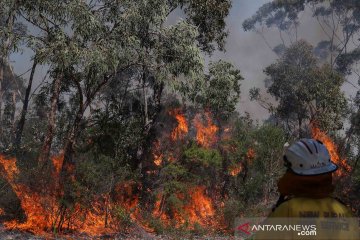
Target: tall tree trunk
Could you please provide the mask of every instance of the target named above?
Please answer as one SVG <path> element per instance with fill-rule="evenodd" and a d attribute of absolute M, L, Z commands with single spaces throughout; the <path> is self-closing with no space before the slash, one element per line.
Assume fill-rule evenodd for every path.
<path fill-rule="evenodd" d="M 29 103 L 30 94 L 32 86 L 33 79 L 35 71 L 37 64 L 37 60 L 35 56 L 28 84 L 26 91 L 20 118 L 19 122 L 16 129 L 16 134 L 15 138 L 14 143 L 15 148 L 17 149 L 20 147 L 21 143 L 22 134 L 24 127 L 25 122 Z"/>
<path fill-rule="evenodd" d="M 77 136 L 80 128 L 80 124 L 83 117 L 83 110 L 79 109 L 76 115 L 75 119 L 71 128 L 69 131 L 66 142 L 64 148 L 64 159 L 61 172 L 62 172 L 62 177 L 61 181 L 68 180 L 66 179 L 71 179 L 74 173 L 75 167 L 75 163 L 73 158 L 74 148 Z"/>
<path fill-rule="evenodd" d="M 298 131 L 298 137 L 301 138 L 303 137 L 302 124 L 302 118 L 300 117 L 298 117 L 298 129 L 299 133 Z"/>
<path fill-rule="evenodd" d="M 16 94 L 17 94 L 15 90 L 12 93 L 12 97 L 11 95 L 12 99 L 11 98 L 12 102 L 12 106 L 11 119 L 10 123 L 11 121 L 12 133 L 13 133 L 15 129 L 15 123 L 16 107 Z"/>
<path fill-rule="evenodd" d="M 3 132 L 2 125 L 3 125 L 2 122 L 2 108 L 3 92 L 2 85 L 4 77 L 4 71 L 5 69 L 4 64 L 4 60 L 1 56 L 0 61 L 0 138 L 2 135 L 2 130 Z"/>
<path fill-rule="evenodd" d="M 50 103 L 50 111 L 48 117 L 48 127 L 44 142 L 40 152 L 40 154 L 38 158 L 39 163 L 45 164 L 48 161 L 50 154 L 51 147 L 55 131 L 56 123 L 56 116 L 58 100 L 60 92 L 61 83 L 62 77 L 58 76 L 57 76 L 53 82 L 52 95 Z"/>
<path fill-rule="evenodd" d="M 156 118 L 157 118 L 161 110 L 161 97 L 163 92 L 164 86 L 164 82 L 159 82 L 154 85 L 153 100 L 155 104 L 155 109 L 154 113 L 147 117 L 148 122 L 145 125 L 144 130 L 145 136 L 145 140 L 142 146 L 142 153 L 136 165 L 139 167 L 142 175 L 142 179 L 141 180 L 143 188 L 142 194 L 142 198 L 145 202 L 150 197 L 147 193 L 146 189 L 151 189 L 153 182 L 150 178 L 148 172 L 153 166 L 152 158 L 149 156 L 152 156 L 151 151 L 152 153 L 152 145 L 154 142 L 156 134 L 155 131 Z"/>
<path fill-rule="evenodd" d="M 145 126 L 147 126 L 149 122 L 148 110 L 147 93 L 146 84 L 146 80 L 147 76 L 145 70 L 144 71 L 142 75 L 142 86 L 144 106 L 144 112 Z"/>
<path fill-rule="evenodd" d="M 59 185 L 63 192 L 62 198 L 68 203 L 60 205 L 61 213 L 59 218 L 58 227 L 60 230 L 62 227 L 62 225 L 65 219 L 66 213 L 69 207 L 69 204 L 73 204 L 75 201 L 72 194 L 73 190 L 73 183 L 75 179 L 75 162 L 73 158 L 74 152 L 74 148 L 76 141 L 77 136 L 80 128 L 80 124 L 83 117 L 84 112 L 91 102 L 94 97 L 89 97 L 85 103 L 83 103 L 83 95 L 80 84 L 77 80 L 75 80 L 79 93 L 79 108 L 76 114 L 74 121 L 69 130 L 67 136 L 66 141 L 64 145 L 64 159 L 62 165 L 60 178 Z"/>

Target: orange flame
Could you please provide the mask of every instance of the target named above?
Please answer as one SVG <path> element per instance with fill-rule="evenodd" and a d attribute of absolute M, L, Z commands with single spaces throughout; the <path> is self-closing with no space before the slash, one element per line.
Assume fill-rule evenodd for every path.
<path fill-rule="evenodd" d="M 54 219 L 54 215 L 49 213 L 55 213 L 57 210 L 56 198 L 49 196 L 51 195 L 43 196 L 41 194 L 32 192 L 28 187 L 22 184 L 16 183 L 15 179 L 19 171 L 16 165 L 16 158 L 6 159 L 0 155 L 0 162 L 4 169 L 4 176 L 9 183 L 19 199 L 20 199 L 22 208 L 25 212 L 27 218 L 24 223 L 19 223 L 16 221 L 9 221 L 4 223 L 5 227 L 12 229 L 14 228 L 22 230 L 26 230 L 31 231 L 35 233 L 44 233 L 44 230 L 51 228 L 51 224 Z"/>
<path fill-rule="evenodd" d="M 249 148 L 246 154 L 247 159 L 254 159 L 255 157 L 255 152 L 253 148 Z"/>
<path fill-rule="evenodd" d="M 238 164 L 236 165 L 232 167 L 231 167 L 229 172 L 231 176 L 237 176 L 242 170 L 243 169 L 241 164 Z"/>
<path fill-rule="evenodd" d="M 214 212 L 212 201 L 210 198 L 205 195 L 205 187 L 201 186 L 197 186 L 190 191 L 191 193 L 191 199 L 190 203 L 186 207 L 185 205 L 185 210 L 187 213 L 189 217 L 190 222 L 192 223 L 196 223 L 196 222 L 202 225 L 206 223 L 203 221 L 207 218 L 214 216 L 215 210 Z"/>
<path fill-rule="evenodd" d="M 155 158 L 154 163 L 156 166 L 160 166 L 162 162 L 162 155 L 158 156 L 155 155 Z"/>
<path fill-rule="evenodd" d="M 249 164 L 251 164 L 254 159 L 255 159 L 256 155 L 255 150 L 253 148 L 249 148 L 246 154 L 246 158 Z"/>
<path fill-rule="evenodd" d="M 61 208 L 58 199 L 57 191 L 58 185 L 53 183 L 48 183 L 49 189 L 43 193 L 39 193 L 32 191 L 29 187 L 17 182 L 16 177 L 19 171 L 16 165 L 16 158 L 7 159 L 0 155 L 0 169 L 2 174 L 7 180 L 19 199 L 21 206 L 25 213 L 26 217 L 26 222 L 19 222 L 15 220 L 7 221 L 4 224 L 7 229 L 15 229 L 27 231 L 42 235 L 48 235 L 56 226 Z M 121 199 L 115 204 L 110 205 L 109 200 L 109 196 L 105 195 L 93 200 L 91 210 L 85 209 L 79 204 L 75 204 L 73 211 L 68 214 L 64 223 L 71 230 L 82 232 L 91 236 L 94 236 L 106 233 L 114 233 L 118 230 L 105 222 L 112 223 L 113 218 L 109 212 L 118 205 L 121 205 L 124 209 L 128 210 L 137 206 L 138 200 L 136 194 L 127 200 Z M 54 166 L 54 171 L 52 174 L 54 182 L 57 182 L 61 168 L 63 156 L 61 155 L 52 159 Z M 133 219 L 135 215 L 130 215 Z"/>
<path fill-rule="evenodd" d="M 177 209 L 174 214 L 177 225 L 179 226 L 187 221 L 191 224 L 197 223 L 203 226 L 207 226 L 211 222 L 212 218 L 215 214 L 215 211 L 213 205 L 212 199 L 205 195 L 205 186 L 197 186 L 192 188 L 188 191 L 190 195 L 190 200 L 181 210 Z M 154 210 L 153 215 L 161 219 L 163 222 L 168 224 L 170 221 L 169 215 L 168 217 L 163 210 L 164 200 L 163 195 L 159 194 L 156 201 Z M 177 196 L 182 199 L 185 197 L 180 194 Z M 180 212 L 184 212 L 184 214 L 180 214 Z"/>
<path fill-rule="evenodd" d="M 56 175 L 60 174 L 61 169 L 63 164 L 64 157 L 63 153 L 62 153 L 57 156 L 55 156 L 51 159 L 53 164 L 55 173 Z"/>
<path fill-rule="evenodd" d="M 201 145 L 207 148 L 208 148 L 213 145 L 216 141 L 216 134 L 218 130 L 218 127 L 214 124 L 212 122 L 211 117 L 209 112 L 205 113 L 206 122 L 206 126 L 203 122 L 200 115 L 198 114 L 195 116 L 194 120 L 194 124 L 197 131 L 196 138 L 197 142 Z"/>
<path fill-rule="evenodd" d="M 153 215 L 158 218 L 162 220 L 165 223 L 169 223 L 169 218 L 166 214 L 163 209 L 164 201 L 164 196 L 162 194 L 158 194 L 157 197 L 157 199 L 154 206 Z"/>
<path fill-rule="evenodd" d="M 324 144 L 328 150 L 331 157 L 331 159 L 340 169 L 335 172 L 335 175 L 339 177 L 346 175 L 346 173 L 350 171 L 351 167 L 347 164 L 346 159 L 341 159 L 338 153 L 338 149 L 336 145 L 329 136 L 327 136 L 325 132 L 321 131 L 320 128 L 316 127 L 317 126 L 312 125 L 311 129 L 313 138 L 319 140 L 324 143 Z"/>
<path fill-rule="evenodd" d="M 238 163 L 238 164 L 230 166 L 229 170 L 229 174 L 232 176 L 237 176 L 243 169 L 244 167 L 245 166 L 240 163 Z M 252 161 L 255 157 L 255 150 L 253 148 L 249 148 L 246 153 L 246 160 L 248 164 L 251 164 Z"/>
<path fill-rule="evenodd" d="M 160 143 L 159 141 L 155 141 L 154 144 L 154 148 L 153 155 L 154 161 L 153 161 L 156 166 L 160 166 L 162 162 L 163 158 L 163 154 L 159 151 L 161 151 L 160 147 Z"/>
<path fill-rule="evenodd" d="M 173 141 L 184 138 L 188 132 L 188 127 L 187 123 L 186 118 L 183 113 L 182 113 L 180 108 L 175 108 L 177 109 L 170 110 L 169 113 L 172 116 L 177 120 L 178 124 L 176 128 L 174 129 L 173 130 L 171 134 L 171 138 Z"/>

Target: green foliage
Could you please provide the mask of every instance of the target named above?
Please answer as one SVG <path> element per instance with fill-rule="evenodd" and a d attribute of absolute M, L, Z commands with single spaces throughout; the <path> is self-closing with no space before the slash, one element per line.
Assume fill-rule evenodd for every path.
<path fill-rule="evenodd" d="M 282 57 L 275 63 L 267 67 L 264 71 L 269 78 L 269 84 L 268 91 L 279 103 L 277 106 L 272 108 L 275 114 L 284 124 L 290 132 L 298 131 L 300 137 L 302 137 L 303 125 L 307 122 L 317 123 L 323 130 L 336 130 L 342 128 L 342 121 L 346 111 L 346 100 L 344 94 L 341 90 L 341 87 L 344 82 L 344 78 L 333 70 L 328 65 L 318 66 L 315 58 L 312 53 L 312 47 L 304 41 L 299 41 L 287 49 Z M 257 92 L 253 89 L 251 97 L 261 101 Z"/>
<path fill-rule="evenodd" d="M 175 215 L 175 213 L 182 215 L 184 214 L 182 210 L 186 202 L 185 203 L 184 199 L 180 199 L 179 195 L 177 195 L 182 193 L 178 192 L 177 193 L 173 193 L 168 196 L 165 201 L 165 213 L 166 213 L 172 218 L 170 219 L 174 219 Z"/>
<path fill-rule="evenodd" d="M 207 149 L 196 146 L 198 145 L 192 144 L 189 148 L 184 151 L 184 162 L 191 165 L 196 166 L 203 168 L 207 168 L 212 167 L 217 168 L 221 166 L 221 157 L 218 151 L 213 149 Z"/>
<path fill-rule="evenodd" d="M 234 112 L 240 96 L 240 81 L 243 80 L 239 70 L 235 69 L 233 65 L 227 62 L 221 60 L 214 63 L 210 63 L 209 68 L 209 73 L 206 77 L 206 87 L 204 92 L 203 101 L 203 106 L 208 109 L 209 109 L 215 114 L 216 118 L 226 119 Z"/>
<path fill-rule="evenodd" d="M 173 164 L 171 163 L 163 168 L 160 173 L 160 177 L 162 181 L 163 191 L 165 195 L 169 195 L 177 193 L 181 193 L 186 191 L 186 186 L 185 179 L 187 178 L 188 174 L 187 170 L 182 166 L 179 164 Z"/>
<path fill-rule="evenodd" d="M 200 224 L 196 222 L 193 224 L 193 228 L 192 231 L 191 231 L 193 235 L 202 236 L 205 234 L 206 234 L 207 230 Z"/>
<path fill-rule="evenodd" d="M 276 182 L 284 171 L 282 156 L 283 156 L 283 147 L 286 140 L 285 133 L 282 128 L 267 124 L 260 126 L 254 125 L 245 117 L 237 120 L 235 129 L 230 140 L 226 143 L 230 150 L 227 155 L 229 167 L 241 165 L 241 170 L 238 174 L 230 176 L 229 181 L 226 191 L 230 197 L 229 199 L 242 204 L 246 204 L 250 207 L 256 205 L 258 199 L 262 199 L 266 201 L 273 198 L 276 194 Z M 249 156 L 249 149 L 253 150 L 253 156 Z"/>
<path fill-rule="evenodd" d="M 123 208 L 119 206 L 117 206 L 113 209 L 112 210 L 112 216 L 114 217 L 116 224 L 120 224 L 119 225 L 118 229 L 121 230 L 128 229 L 132 224 L 132 220 L 130 215 L 128 211 Z"/>
<path fill-rule="evenodd" d="M 185 220 L 188 216 L 183 211 L 183 207 L 187 204 L 190 199 L 190 195 L 192 187 L 197 186 L 213 187 L 218 179 L 221 169 L 221 165 L 222 159 L 220 153 L 214 149 L 207 149 L 200 147 L 193 143 L 184 149 L 181 160 L 169 163 L 160 170 L 157 180 L 156 190 L 154 193 L 155 196 L 162 195 L 163 209 L 166 214 L 171 217 L 175 214 L 180 214 Z"/>
<path fill-rule="evenodd" d="M 119 159 L 114 158 L 110 157 L 104 155 L 94 156 L 90 154 L 84 154 L 78 159 L 77 172 L 76 174 L 78 186 L 84 189 L 87 192 L 84 192 L 84 196 L 88 195 L 90 196 L 94 195 L 99 195 L 103 194 L 108 193 L 114 188 L 115 184 L 119 183 L 132 178 L 136 179 L 136 174 L 131 172 L 130 168 L 126 165 L 122 165 Z"/>
<path fill-rule="evenodd" d="M 280 0 L 274 0 L 261 6 L 253 16 L 243 22 L 243 27 L 245 31 L 254 30 L 257 24 L 261 26 L 265 25 L 267 27 L 276 27 L 282 30 L 287 30 L 293 25 L 298 23 L 298 18 L 297 14 L 304 10 L 305 3 L 310 2 L 321 2 L 316 0 L 301 0 L 297 1 L 289 0 L 291 1 L 284 0 L 286 1 Z"/>
<path fill-rule="evenodd" d="M 199 30 L 199 34 L 198 41 L 202 49 L 207 52 L 211 52 L 216 49 L 215 42 L 217 43 L 220 50 L 224 50 L 225 40 L 226 36 L 227 38 L 228 32 L 224 31 L 226 24 L 225 19 L 228 14 L 231 7 L 231 0 L 203 0 L 199 1 L 183 0 L 175 0 L 177 1 L 187 3 L 185 9 L 185 13 L 189 16 L 189 20 L 196 26 L 198 26 Z"/>
<path fill-rule="evenodd" d="M 255 146 L 254 150 L 257 156 L 258 161 L 255 161 L 256 167 L 263 170 L 267 170 L 267 173 L 275 175 L 282 169 L 282 165 L 279 165 L 279 163 L 282 163 L 282 156 L 283 152 L 284 144 L 286 140 L 284 132 L 281 128 L 275 127 L 271 125 L 264 125 L 255 131 Z M 272 169 L 267 169 L 269 167 Z M 272 166 L 270 165 L 275 164 Z"/>
<path fill-rule="evenodd" d="M 159 234 L 163 234 L 165 229 L 165 227 L 162 221 L 158 218 L 153 217 L 151 214 L 148 214 L 148 217 L 146 219 L 148 223 L 150 228 L 154 229 L 155 233 Z"/>
<path fill-rule="evenodd" d="M 263 193 L 266 199 L 267 199 L 276 194 L 277 185 L 277 181 L 281 176 L 284 173 L 283 160 L 284 143 L 286 142 L 285 132 L 280 128 L 269 125 L 263 125 L 255 132 L 256 138 L 256 143 L 255 148 L 256 158 L 254 161 L 254 170 L 262 173 L 261 180 L 262 180 L 261 184 L 263 187 Z"/>
<path fill-rule="evenodd" d="M 197 183 L 203 185 L 208 186 L 215 182 L 221 168 L 222 158 L 218 150 L 214 149 L 206 149 L 198 146 L 192 143 L 189 148 L 184 151 L 183 156 L 183 164 L 187 169 L 189 173 L 189 180 L 195 184 Z"/>

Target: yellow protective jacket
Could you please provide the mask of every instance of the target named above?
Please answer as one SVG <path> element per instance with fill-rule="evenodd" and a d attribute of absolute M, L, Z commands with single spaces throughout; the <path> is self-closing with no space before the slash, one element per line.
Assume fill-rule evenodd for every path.
<path fill-rule="evenodd" d="M 351 211 L 344 205 L 334 198 L 329 197 L 317 199 L 296 197 L 284 202 L 273 211 L 269 216 L 270 217 L 316 217 L 354 217 Z"/>
<path fill-rule="evenodd" d="M 311 218 L 316 226 L 316 235 L 310 236 L 298 236 L 301 234 L 297 232 L 288 233 L 282 232 L 259 232 L 255 234 L 255 239 L 335 239 L 356 239 L 360 240 L 359 229 L 359 223 L 350 210 L 343 204 L 334 198 L 328 197 L 317 199 L 298 197 L 282 202 L 269 216 L 265 222 L 269 224 L 278 224 L 288 221 L 285 219 L 296 219 L 296 221 L 306 218 Z M 285 220 L 277 220 L 281 218 Z"/>

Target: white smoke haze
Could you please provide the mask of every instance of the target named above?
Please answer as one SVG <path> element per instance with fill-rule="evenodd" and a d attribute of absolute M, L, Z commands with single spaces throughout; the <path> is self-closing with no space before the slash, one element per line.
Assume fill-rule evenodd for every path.
<path fill-rule="evenodd" d="M 272 1 L 266 0 L 259 0 L 255 1 L 247 0 L 242 0 L 238 1 L 233 1 L 233 6 L 227 20 L 229 32 L 225 53 L 217 52 L 212 58 L 212 60 L 223 59 L 232 63 L 240 69 L 242 74 L 245 79 L 242 83 L 242 91 L 241 100 L 237 108 L 240 113 L 249 112 L 252 118 L 261 121 L 266 120 L 269 116 L 268 112 L 255 102 L 249 100 L 249 90 L 253 87 L 260 87 L 262 96 L 271 100 L 271 96 L 266 93 L 265 85 L 264 81 L 266 77 L 262 69 L 274 62 L 279 57 L 271 50 L 282 42 L 278 29 L 272 28 L 264 28 L 263 33 L 263 37 L 259 34 L 253 31 L 248 32 L 244 32 L 242 28 L 242 24 L 244 20 L 252 16 L 257 10 L 261 6 L 266 3 Z M 324 31 L 329 31 L 329 29 L 322 29 L 317 19 L 313 17 L 312 9 L 306 8 L 305 11 L 299 14 L 299 25 L 297 31 L 297 40 L 304 39 L 315 47 L 321 41 L 330 39 Z M 354 74 L 347 77 L 347 81 L 342 88 L 346 95 L 350 99 L 356 94 L 357 88 L 355 88 L 358 77 Z M 282 34 L 286 46 L 289 46 L 294 39 L 289 38 L 285 33 Z M 341 30 L 339 27 L 338 34 L 341 35 Z M 353 46 L 349 45 L 350 49 Z"/>

